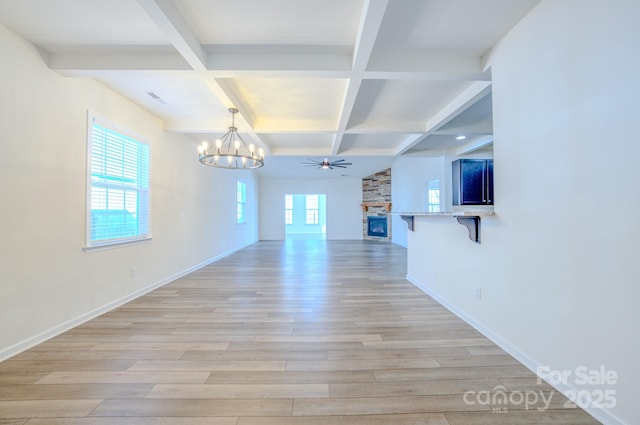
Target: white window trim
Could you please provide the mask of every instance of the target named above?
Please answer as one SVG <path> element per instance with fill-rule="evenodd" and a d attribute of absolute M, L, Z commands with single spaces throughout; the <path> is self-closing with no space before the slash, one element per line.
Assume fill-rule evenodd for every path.
<path fill-rule="evenodd" d="M 87 131 L 85 169 L 86 167 L 85 180 L 86 189 L 85 196 L 85 238 L 83 250 L 86 252 L 98 251 L 115 248 L 152 240 L 152 214 L 151 207 L 152 199 L 151 182 L 152 180 L 151 171 L 152 146 L 151 139 L 136 133 L 98 114 L 91 110 L 88 110 L 86 127 Z M 113 130 L 147 145 L 149 150 L 149 165 L 148 174 L 149 186 L 147 190 L 149 206 L 147 213 L 147 234 L 143 236 L 115 239 L 104 241 L 97 241 L 91 242 L 91 191 L 92 187 L 91 180 L 92 140 L 93 132 L 92 126 L 95 121 Z"/>

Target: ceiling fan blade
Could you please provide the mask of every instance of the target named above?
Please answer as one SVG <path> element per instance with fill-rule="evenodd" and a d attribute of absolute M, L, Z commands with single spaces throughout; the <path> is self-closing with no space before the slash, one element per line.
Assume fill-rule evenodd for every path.
<path fill-rule="evenodd" d="M 347 162 L 343 159 L 339 159 L 335 161 L 328 161 L 326 158 L 322 161 L 317 161 L 309 158 L 305 161 L 301 161 L 300 163 L 307 167 L 315 166 L 318 168 L 329 169 L 333 169 L 336 167 L 341 168 L 345 168 L 349 165 L 352 165 L 352 163 Z"/>

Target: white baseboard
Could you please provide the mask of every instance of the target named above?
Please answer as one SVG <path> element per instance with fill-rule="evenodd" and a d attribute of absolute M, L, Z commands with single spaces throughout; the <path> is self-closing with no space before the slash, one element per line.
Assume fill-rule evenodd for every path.
<path fill-rule="evenodd" d="M 137 290 L 125 296 L 51 328 L 4 349 L 0 350 L 0 361 L 5 360 L 71 329 L 97 317 L 125 304 L 173 281 L 189 274 L 207 265 L 217 261 L 238 251 L 253 243 L 234 249 L 233 249 L 211 258 L 152 284 Z"/>
<path fill-rule="evenodd" d="M 455 315 L 467 323 L 521 363 L 535 374 L 540 366 L 543 366 L 532 358 L 513 346 L 498 335 L 475 320 L 464 312 L 460 310 L 427 286 L 408 274 L 405 278 L 418 288 L 431 297 Z M 627 425 L 614 416 L 606 409 L 589 408 L 583 409 L 597 420 L 606 425 Z M 555 389 L 565 395 L 568 391 L 576 392 L 577 390 L 566 384 L 559 385 L 552 385 Z"/>

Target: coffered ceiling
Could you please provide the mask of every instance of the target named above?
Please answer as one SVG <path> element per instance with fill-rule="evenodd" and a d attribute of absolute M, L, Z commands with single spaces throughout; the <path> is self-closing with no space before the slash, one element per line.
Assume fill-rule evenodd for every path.
<path fill-rule="evenodd" d="M 166 132 L 186 133 L 195 140 L 213 140 L 225 132 L 231 121 L 227 107 L 234 106 L 241 110 L 235 121 L 241 135 L 267 151 L 266 165 L 258 172 L 269 177 L 361 177 L 388 167 L 399 155 L 437 155 L 450 146 L 468 150 L 491 142 L 491 76 L 482 58 L 540 0 L 43 0 L 0 0 L 0 22 L 36 45 L 50 68 L 67 77 L 92 77 L 163 119 Z M 354 165 L 345 170 L 317 170 L 302 166 L 301 160 L 345 158 Z M 455 140 L 458 135 L 466 135 L 465 141 Z"/>

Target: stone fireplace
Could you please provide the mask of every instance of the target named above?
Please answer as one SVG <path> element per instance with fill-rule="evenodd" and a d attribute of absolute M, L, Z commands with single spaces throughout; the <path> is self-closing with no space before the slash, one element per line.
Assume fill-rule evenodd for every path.
<path fill-rule="evenodd" d="M 363 194 L 362 193 L 363 222 L 363 238 L 370 240 L 391 240 L 391 222 L 389 214 L 391 210 L 391 169 L 388 169 L 367 177 L 362 180 Z"/>

